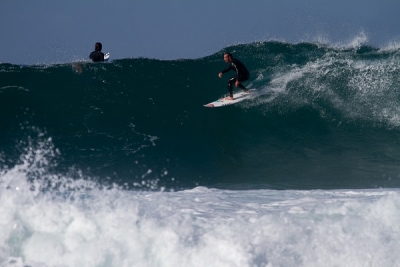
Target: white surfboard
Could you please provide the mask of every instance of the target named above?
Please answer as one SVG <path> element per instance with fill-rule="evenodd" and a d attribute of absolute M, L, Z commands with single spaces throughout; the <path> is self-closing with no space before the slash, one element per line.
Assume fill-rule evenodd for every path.
<path fill-rule="evenodd" d="M 106 53 L 104 56 L 104 61 L 108 61 L 109 57 L 110 57 L 110 53 Z"/>
<path fill-rule="evenodd" d="M 255 89 L 250 89 L 248 93 L 243 91 L 238 92 L 233 95 L 233 100 L 226 100 L 225 97 L 204 105 L 206 107 L 220 107 L 228 105 L 231 105 L 242 101 L 251 97 L 252 93 L 253 95 L 255 91 Z"/>

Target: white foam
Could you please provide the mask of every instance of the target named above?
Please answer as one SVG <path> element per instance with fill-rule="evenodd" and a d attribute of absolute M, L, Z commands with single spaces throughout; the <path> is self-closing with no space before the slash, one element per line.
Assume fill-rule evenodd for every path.
<path fill-rule="evenodd" d="M 310 105 L 319 110 L 322 116 L 326 115 L 326 106 L 333 106 L 343 118 L 360 120 L 386 125 L 390 127 L 400 127 L 400 121 L 399 117 L 400 109 L 396 100 L 398 96 L 396 88 L 399 62 L 398 57 L 392 57 L 382 50 L 375 53 L 382 54 L 377 56 L 372 55 L 363 57 L 356 56 L 351 52 L 339 50 L 327 51 L 324 55 L 303 65 L 295 64 L 277 69 L 272 77 L 267 77 L 272 80 L 263 88 L 259 89 L 254 101 L 245 103 L 247 107 L 261 105 L 268 109 L 274 104 L 279 105 L 278 101 L 282 99 L 282 105 L 287 109 Z M 356 47 L 365 42 L 366 36 L 362 35 L 342 47 Z M 314 105 L 315 100 L 322 100 L 326 105 L 319 107 Z M 259 83 L 264 77 L 261 71 L 256 80 Z"/>
<path fill-rule="evenodd" d="M 400 228 L 398 221 L 400 214 L 400 190 L 273 191 L 268 190 L 228 191 L 201 187 L 179 192 L 145 192 L 127 191 L 117 188 L 101 189 L 92 183 L 90 190 L 76 190 L 83 181 L 77 181 L 74 191 L 65 191 L 61 194 L 56 191 L 31 191 L 23 171 L 23 166 L 1 173 L 0 202 L 0 266 L 216 266 L 397 266 L 398 261 L 396 252 L 400 244 Z"/>

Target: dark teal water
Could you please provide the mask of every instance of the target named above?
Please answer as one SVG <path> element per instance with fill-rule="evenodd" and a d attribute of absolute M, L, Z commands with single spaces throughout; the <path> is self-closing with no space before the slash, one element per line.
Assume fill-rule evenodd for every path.
<path fill-rule="evenodd" d="M 143 58 L 117 60 L 106 63 L 86 63 L 78 62 L 46 66 L 21 66 L 0 63 L 0 169 L 9 169 L 23 161 L 29 151 L 41 151 L 45 160 L 42 164 L 46 172 L 98 180 L 103 184 L 115 183 L 128 188 L 155 189 L 179 189 L 200 186 L 230 189 L 322 189 L 400 187 L 400 112 L 399 105 L 400 91 L 400 54 L 398 49 L 377 49 L 365 46 L 349 48 L 338 48 L 308 43 L 294 44 L 275 42 L 265 42 L 230 47 L 206 58 L 165 61 Z M 217 73 L 226 67 L 223 58 L 223 51 L 230 51 L 246 65 L 252 74 L 247 86 L 258 90 L 255 98 L 227 107 L 211 109 L 202 106 L 227 93 L 226 82 L 230 74 L 218 79 Z M 41 175 L 32 171 L 31 176 Z"/>

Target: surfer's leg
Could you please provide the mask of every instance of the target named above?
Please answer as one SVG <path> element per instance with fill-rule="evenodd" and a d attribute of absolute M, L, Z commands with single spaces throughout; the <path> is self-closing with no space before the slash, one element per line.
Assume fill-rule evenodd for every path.
<path fill-rule="evenodd" d="M 240 79 L 239 82 L 239 83 L 238 87 L 245 91 L 245 92 L 249 92 L 249 90 L 241 83 L 249 79 L 249 77 L 245 77 L 244 79 Z"/>
<path fill-rule="evenodd" d="M 240 83 L 238 87 L 245 91 L 246 92 L 250 91 L 244 86 Z"/>
<path fill-rule="evenodd" d="M 230 94 L 230 97 L 234 98 L 233 97 L 233 85 L 234 85 L 236 81 L 236 77 L 232 77 L 232 78 L 228 80 L 228 90 Z"/>

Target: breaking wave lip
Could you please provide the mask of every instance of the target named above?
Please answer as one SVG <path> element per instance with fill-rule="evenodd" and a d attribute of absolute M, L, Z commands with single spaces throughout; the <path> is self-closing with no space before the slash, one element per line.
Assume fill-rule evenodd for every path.
<path fill-rule="evenodd" d="M 277 100 L 280 96 L 284 96 L 286 101 L 289 97 L 291 105 L 310 106 L 315 107 L 315 100 L 324 101 L 326 106 L 321 108 L 325 112 L 327 106 L 333 106 L 344 118 L 353 119 L 360 119 L 377 123 L 387 124 L 390 128 L 400 126 L 399 109 L 396 100 L 396 92 L 394 86 L 397 75 L 397 66 L 400 61 L 389 52 L 397 52 L 397 51 L 381 49 L 374 53 L 386 57 L 382 59 L 376 59 L 353 57 L 352 53 L 341 52 L 342 49 L 359 49 L 366 41 L 366 37 L 362 35 L 347 45 L 340 45 L 339 50 L 326 51 L 325 55 L 310 61 L 303 65 L 297 64 L 276 70 L 270 77 L 270 81 L 266 84 L 259 86 L 257 96 L 266 96 L 259 98 L 253 98 L 253 102 L 244 104 L 248 107 L 265 105 Z M 261 83 L 264 79 L 263 70 L 259 70 L 255 82 Z M 337 77 L 338 84 L 332 83 L 331 76 Z"/>
<path fill-rule="evenodd" d="M 362 46 L 368 46 L 369 44 L 369 40 L 368 35 L 364 32 L 366 31 L 360 31 L 360 32 L 353 36 L 346 39 L 347 40 L 335 41 L 331 40 L 329 36 L 325 34 L 318 34 L 313 37 L 308 38 L 304 38 L 299 42 L 297 43 L 310 43 L 318 45 L 320 47 L 328 47 L 341 50 L 353 49 L 357 49 L 361 47 Z"/>

